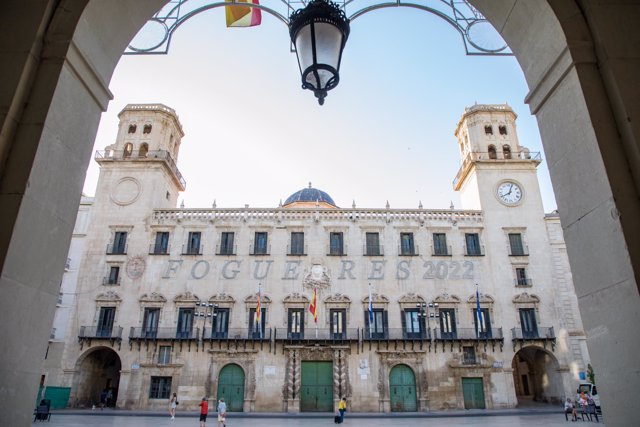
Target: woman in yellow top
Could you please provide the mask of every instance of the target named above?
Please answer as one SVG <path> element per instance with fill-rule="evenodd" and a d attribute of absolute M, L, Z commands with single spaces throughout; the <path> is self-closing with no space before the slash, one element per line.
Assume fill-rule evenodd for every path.
<path fill-rule="evenodd" d="M 339 408 L 340 418 L 340 422 L 341 424 L 344 420 L 344 414 L 346 410 L 346 398 L 342 397 L 339 403 L 338 410 Z"/>

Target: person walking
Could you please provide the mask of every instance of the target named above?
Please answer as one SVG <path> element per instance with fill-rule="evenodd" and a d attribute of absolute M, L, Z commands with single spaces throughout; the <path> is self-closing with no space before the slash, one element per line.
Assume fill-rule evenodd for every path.
<path fill-rule="evenodd" d="M 338 410 L 339 408 L 340 418 L 340 422 L 341 424 L 344 420 L 344 414 L 346 410 L 346 398 L 344 397 L 342 397 L 339 403 Z"/>
<path fill-rule="evenodd" d="M 171 420 L 174 420 L 175 418 L 176 409 L 178 404 L 177 394 L 174 392 L 170 400 L 170 407 L 169 411 L 171 416 Z"/>
<path fill-rule="evenodd" d="M 200 427 L 205 427 L 208 411 L 208 405 L 207 398 L 203 396 L 202 400 L 199 405 L 200 407 Z"/>
<path fill-rule="evenodd" d="M 218 416 L 218 427 L 223 426 L 221 427 L 226 427 L 226 413 L 227 409 L 226 404 L 224 400 L 224 398 L 220 398 L 217 408 Z"/>

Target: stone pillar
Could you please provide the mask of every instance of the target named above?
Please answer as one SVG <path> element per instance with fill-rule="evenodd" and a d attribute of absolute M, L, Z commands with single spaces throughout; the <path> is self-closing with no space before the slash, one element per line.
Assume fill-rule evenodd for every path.
<path fill-rule="evenodd" d="M 292 413 L 300 413 L 300 403 L 299 396 L 301 381 L 300 374 L 301 376 L 301 366 L 299 350 L 293 349 L 289 349 L 288 354 L 286 380 L 286 389 L 287 393 L 286 402 L 287 412 Z"/>

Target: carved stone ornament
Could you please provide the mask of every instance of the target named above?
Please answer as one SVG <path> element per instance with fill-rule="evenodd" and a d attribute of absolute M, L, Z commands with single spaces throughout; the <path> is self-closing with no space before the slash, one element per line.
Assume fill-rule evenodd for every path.
<path fill-rule="evenodd" d="M 254 304 L 254 306 L 257 302 L 257 293 L 249 296 L 245 298 L 244 302 L 246 303 L 244 304 Z M 261 294 L 261 305 L 263 306 L 267 305 L 271 303 L 271 299 L 266 295 L 265 294 Z"/>
<path fill-rule="evenodd" d="M 513 298 L 512 302 L 516 304 L 537 304 L 541 301 L 540 300 L 538 296 L 534 294 L 529 294 L 525 292 L 522 293 L 517 295 Z"/>
<path fill-rule="evenodd" d="M 222 303 L 231 304 L 235 303 L 235 299 L 230 295 L 224 293 L 220 293 L 220 294 L 213 295 L 209 300 L 209 302 L 216 303 Z"/>
<path fill-rule="evenodd" d="M 331 279 L 328 273 L 328 269 L 320 264 L 313 264 L 309 270 L 305 270 L 305 274 L 303 280 L 303 287 L 310 289 L 316 288 L 321 289 L 329 288 L 331 285 Z"/>
<path fill-rule="evenodd" d="M 407 303 L 415 304 L 416 303 L 421 303 L 425 301 L 422 297 L 414 293 L 408 293 L 400 297 L 398 301 L 400 304 Z"/>
<path fill-rule="evenodd" d="M 96 301 L 106 301 L 111 302 L 115 301 L 118 302 L 122 301 L 121 297 L 115 292 L 111 290 L 108 291 L 100 294 L 96 296 Z"/>
<path fill-rule="evenodd" d="M 371 296 L 374 304 L 382 304 L 386 305 L 390 302 L 389 298 L 383 295 L 375 293 L 374 294 L 373 292 Z M 362 303 L 364 304 L 368 304 L 369 300 L 369 296 L 368 295 L 362 299 Z"/>
<path fill-rule="evenodd" d="M 454 295 L 450 295 L 447 293 L 443 293 L 435 298 L 433 301 L 438 303 L 440 304 L 444 303 L 457 304 L 461 302 L 460 298 L 458 296 Z"/>
<path fill-rule="evenodd" d="M 181 294 L 179 294 L 174 298 L 174 302 L 190 303 L 194 302 L 199 301 L 199 298 L 192 293 L 188 291 L 185 292 Z"/>
<path fill-rule="evenodd" d="M 138 301 L 143 302 L 160 303 L 164 303 L 167 301 L 165 297 L 159 293 L 153 292 L 150 294 L 143 294 Z"/>
<path fill-rule="evenodd" d="M 494 298 L 489 295 L 481 293 L 480 294 L 480 303 L 493 304 L 495 300 L 494 299 Z M 466 301 L 470 304 L 476 304 L 476 295 L 474 292 Z"/>
<path fill-rule="evenodd" d="M 351 299 L 346 295 L 338 293 L 327 296 L 324 300 L 325 303 L 345 304 L 349 304 L 351 303 Z"/>
<path fill-rule="evenodd" d="M 288 295 L 283 299 L 283 303 L 287 304 L 298 303 L 303 303 L 305 304 L 310 302 L 309 298 L 304 295 L 302 295 L 298 293 L 293 293 Z"/>

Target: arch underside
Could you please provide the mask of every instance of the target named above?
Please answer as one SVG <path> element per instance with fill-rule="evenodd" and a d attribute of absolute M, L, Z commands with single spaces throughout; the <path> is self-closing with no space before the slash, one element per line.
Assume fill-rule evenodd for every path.
<path fill-rule="evenodd" d="M 512 52 L 500 36 L 479 11 L 465 0 L 452 1 L 448 0 L 416 0 L 412 1 L 400 0 L 393 1 L 339 0 L 335 3 L 343 9 L 351 21 L 367 13 L 384 9 L 401 7 L 412 8 L 432 14 L 442 19 L 459 32 L 467 55 L 512 55 Z M 168 53 L 173 33 L 183 24 L 191 18 L 206 11 L 222 7 L 246 7 L 255 8 L 268 13 L 287 26 L 291 15 L 294 11 L 305 6 L 309 1 L 293 0 L 271 1 L 269 5 L 248 3 L 200 0 L 171 0 L 148 21 L 124 52 L 131 55 L 150 54 L 164 54 Z M 481 39 L 489 33 L 495 44 L 491 46 Z M 149 39 L 145 44 L 141 39 Z"/>

